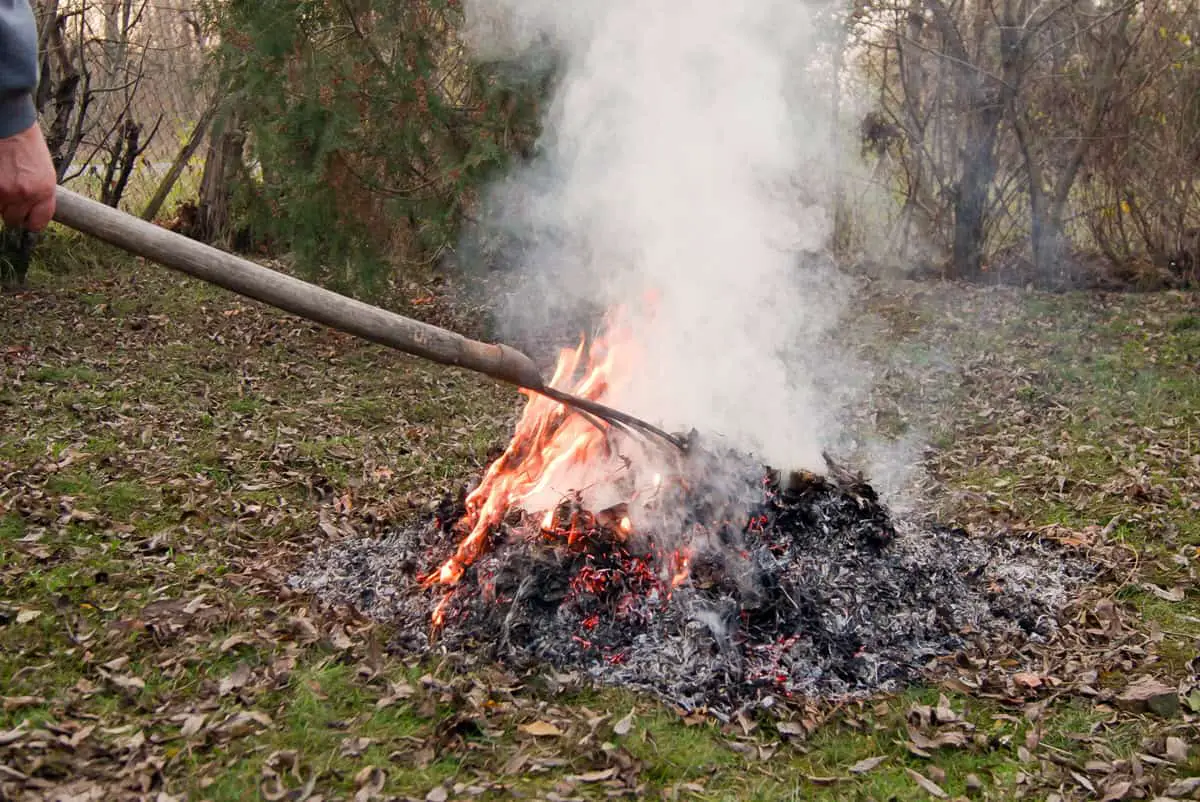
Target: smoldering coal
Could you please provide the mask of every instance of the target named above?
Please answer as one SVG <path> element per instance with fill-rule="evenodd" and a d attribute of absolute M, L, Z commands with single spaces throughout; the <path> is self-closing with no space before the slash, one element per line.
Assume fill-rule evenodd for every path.
<path fill-rule="evenodd" d="M 1071 591 L 1089 578 L 1093 567 L 1054 544 L 1031 538 L 978 538 L 956 529 L 893 519 L 865 480 L 839 471 L 786 476 L 760 471 L 759 498 L 739 527 L 721 518 L 728 512 L 702 502 L 706 489 L 691 485 L 689 515 L 673 537 L 628 538 L 598 515 L 563 504 L 556 528 L 573 515 L 571 532 L 549 533 L 522 513 L 512 513 L 492 536 L 489 552 L 469 568 L 445 604 L 445 625 L 431 638 L 431 617 L 445 591 L 422 589 L 417 578 L 434 569 L 456 545 L 452 528 L 462 511 L 461 500 L 447 499 L 432 520 L 376 538 L 351 539 L 322 549 L 290 579 L 292 586 L 331 604 L 352 606 L 368 617 L 394 626 L 393 647 L 409 654 L 464 652 L 523 670 L 548 667 L 582 671 L 598 683 L 644 690 L 685 709 L 706 708 L 719 714 L 792 696 L 841 696 L 895 689 L 918 678 L 931 659 L 960 651 L 985 650 L 990 640 L 1042 641 L 1052 636 Z M 690 544 L 687 551 L 661 549 L 666 541 Z"/>

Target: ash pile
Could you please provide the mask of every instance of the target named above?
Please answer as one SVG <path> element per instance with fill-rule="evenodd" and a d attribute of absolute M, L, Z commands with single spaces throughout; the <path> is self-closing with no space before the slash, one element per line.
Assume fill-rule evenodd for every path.
<path fill-rule="evenodd" d="M 423 583 L 454 550 L 463 499 L 445 499 L 432 520 L 379 537 L 345 540 L 318 551 L 290 580 L 292 586 L 333 605 L 347 605 L 394 628 L 393 649 L 409 654 L 457 652 L 524 670 L 552 667 L 583 672 L 595 682 L 645 691 L 686 710 L 705 709 L 718 714 L 797 696 L 842 696 L 894 689 L 916 679 L 933 658 L 961 651 L 985 651 L 989 640 L 1044 641 L 1057 629 L 1056 613 L 1092 572 L 1091 566 L 1064 553 L 1060 546 L 1030 538 L 977 538 L 957 529 L 894 520 L 868 483 L 830 463 L 828 474 L 780 473 L 743 460 L 741 494 L 730 495 L 728 480 L 717 490 L 701 459 L 688 482 L 681 482 L 660 507 L 678 512 L 646 535 L 623 531 L 620 508 L 593 514 L 568 497 L 548 518 L 511 511 L 489 536 L 486 550 L 449 589 Z"/>

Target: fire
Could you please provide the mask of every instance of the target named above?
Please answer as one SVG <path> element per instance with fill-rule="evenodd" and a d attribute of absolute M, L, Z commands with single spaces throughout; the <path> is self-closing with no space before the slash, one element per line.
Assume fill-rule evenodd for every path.
<path fill-rule="evenodd" d="M 610 427 L 543 396 L 522 390 L 528 399 L 507 449 L 490 465 L 477 488 L 465 499 L 465 513 L 454 529 L 462 537 L 454 554 L 424 580 L 426 585 L 455 586 L 461 579 L 466 569 L 486 552 L 489 536 L 510 511 L 518 508 L 530 513 L 545 511 L 540 520 L 542 532 L 551 536 L 566 530 L 570 539 L 580 529 L 575 520 L 560 521 L 558 507 L 568 493 L 582 490 L 591 483 L 610 480 L 629 466 L 618 452 Z M 582 339 L 577 348 L 561 350 L 549 385 L 591 400 L 602 401 L 637 364 L 637 349 L 620 312 L 610 318 L 606 335 L 589 343 Z M 612 523 L 624 536 L 632 533 L 635 524 L 626 513 Z M 439 625 L 445 601 L 434 614 L 434 625 Z M 661 476 L 655 475 L 655 487 L 662 483 Z"/>

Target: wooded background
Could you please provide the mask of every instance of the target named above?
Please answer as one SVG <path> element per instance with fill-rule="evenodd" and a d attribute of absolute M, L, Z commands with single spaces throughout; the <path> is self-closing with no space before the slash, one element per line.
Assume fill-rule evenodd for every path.
<path fill-rule="evenodd" d="M 464 18 L 458 0 L 37 0 L 44 80 L 36 98 L 62 183 L 206 241 L 248 251 L 286 250 L 324 282 L 350 287 L 445 261 L 477 206 L 480 188 L 512 162 L 531 157 L 553 69 L 522 72 L 472 61 L 460 38 Z M 826 201 L 836 222 L 830 248 L 848 264 L 867 264 L 956 278 L 1074 286 L 1106 281 L 1182 284 L 1195 274 L 1200 257 L 1200 12 L 1196 0 L 1151 0 L 1123 3 L 1069 0 L 855 0 L 820 7 L 825 46 L 800 70 L 818 74 L 841 159 Z"/>

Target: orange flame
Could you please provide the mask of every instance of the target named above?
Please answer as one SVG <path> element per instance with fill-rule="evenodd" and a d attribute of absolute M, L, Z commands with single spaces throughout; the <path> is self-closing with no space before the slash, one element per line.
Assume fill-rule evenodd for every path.
<path fill-rule="evenodd" d="M 520 391 L 529 397 L 507 449 L 488 468 L 477 488 L 465 499 L 465 513 L 454 530 L 463 537 L 453 555 L 434 573 L 425 578 L 424 585 L 457 585 L 467 568 L 485 552 L 489 535 L 511 509 L 523 507 L 527 512 L 541 511 L 543 505 L 549 507 L 540 522 L 543 532 L 555 532 L 557 502 L 567 493 L 582 489 L 579 483 L 594 471 L 614 467 L 614 453 L 606 425 L 579 414 L 557 402 L 530 391 Z M 577 348 L 561 350 L 549 385 L 598 402 L 612 389 L 614 368 L 618 363 L 627 375 L 635 355 L 628 329 L 612 319 L 606 336 L 588 344 L 582 340 Z M 633 522 L 625 515 L 617 526 L 624 535 L 632 531 Z M 434 626 L 440 625 L 445 599 L 434 614 Z M 571 380 L 582 371 L 582 376 L 571 386 Z"/>

